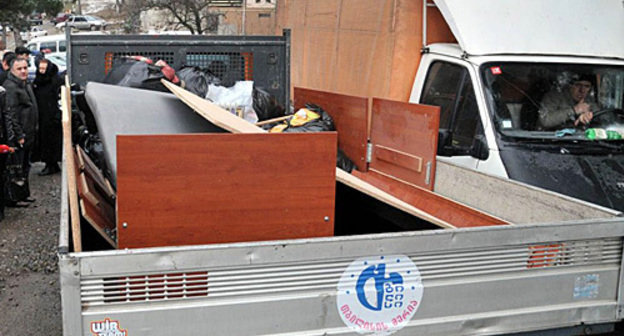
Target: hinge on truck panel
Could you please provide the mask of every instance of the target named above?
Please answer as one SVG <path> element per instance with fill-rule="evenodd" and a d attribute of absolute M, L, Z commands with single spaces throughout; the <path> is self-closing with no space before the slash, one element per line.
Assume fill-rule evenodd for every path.
<path fill-rule="evenodd" d="M 430 184 L 431 176 L 431 168 L 432 164 L 431 162 L 427 162 L 426 166 L 425 177 L 425 184 L 428 185 Z"/>
<path fill-rule="evenodd" d="M 371 163 L 372 159 L 372 155 L 373 147 L 372 143 L 368 143 L 367 145 L 366 152 L 366 163 Z"/>

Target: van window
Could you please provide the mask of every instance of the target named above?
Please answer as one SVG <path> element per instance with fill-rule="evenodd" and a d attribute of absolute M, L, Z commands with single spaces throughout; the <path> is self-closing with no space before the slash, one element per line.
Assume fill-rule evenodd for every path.
<path fill-rule="evenodd" d="M 35 43 L 31 43 L 29 44 L 25 47 L 31 51 L 36 51 L 37 49 L 37 47 Z"/>
<path fill-rule="evenodd" d="M 66 50 L 66 41 L 64 40 L 60 41 L 59 42 L 59 51 L 61 52 L 65 52 Z"/>
<path fill-rule="evenodd" d="M 476 134 L 477 127 L 481 125 L 479 118 L 479 112 L 472 83 L 468 75 L 461 90 L 457 107 L 456 116 L 453 125 L 453 130 L 452 145 L 458 149 L 468 152 L 473 143 L 473 140 Z"/>
<path fill-rule="evenodd" d="M 420 103 L 430 105 L 440 106 L 440 128 L 451 130 L 451 142 L 455 155 L 468 155 L 476 134 L 484 131 L 479 116 L 479 111 L 471 78 L 466 68 L 455 64 L 443 62 L 435 62 L 430 66 Z"/>
<path fill-rule="evenodd" d="M 39 49 L 42 50 L 48 49 L 52 52 L 57 52 L 57 45 L 56 41 L 51 41 L 53 42 L 41 42 L 40 45 Z"/>
<path fill-rule="evenodd" d="M 462 74 L 462 68 L 456 65 L 442 62 L 436 62 L 431 65 L 428 73 L 420 103 L 429 105 L 440 106 L 440 128 L 446 129 L 450 127 L 451 115 L 454 108 L 455 100 Z"/>

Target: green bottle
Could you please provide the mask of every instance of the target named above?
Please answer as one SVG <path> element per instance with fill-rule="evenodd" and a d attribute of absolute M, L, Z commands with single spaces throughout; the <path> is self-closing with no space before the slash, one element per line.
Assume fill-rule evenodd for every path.
<path fill-rule="evenodd" d="M 590 128 L 585 131 L 586 138 L 590 140 L 598 140 L 607 139 L 607 133 L 604 129 L 598 128 Z"/>
<path fill-rule="evenodd" d="M 607 139 L 610 140 L 618 140 L 622 139 L 622 135 L 619 132 L 611 130 L 608 130 L 607 133 Z"/>

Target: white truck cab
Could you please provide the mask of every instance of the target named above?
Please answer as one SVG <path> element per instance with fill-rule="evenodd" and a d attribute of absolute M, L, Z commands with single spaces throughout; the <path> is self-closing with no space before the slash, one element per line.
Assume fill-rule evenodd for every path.
<path fill-rule="evenodd" d="M 434 1 L 459 43 L 425 45 L 409 102 L 441 106 L 438 159 L 487 173 L 517 180 L 619 210 L 624 210 L 624 142 L 616 134 L 624 134 L 624 18 L 624 2 L 613 0 L 602 1 L 599 5 L 580 0 L 544 3 L 539 1 L 505 2 L 485 0 L 478 3 L 453 0 Z M 541 124 L 541 117 L 553 111 L 542 102 L 547 95 L 569 96 L 569 89 L 580 76 L 590 82 L 589 91 L 584 99 L 593 107 L 593 118 L 589 124 L 573 123 L 575 116 L 571 99 L 569 106 L 570 120 L 555 126 Z M 589 139 L 585 133 L 588 128 L 610 129 L 610 139 Z M 580 18 L 578 13 L 588 13 Z"/>

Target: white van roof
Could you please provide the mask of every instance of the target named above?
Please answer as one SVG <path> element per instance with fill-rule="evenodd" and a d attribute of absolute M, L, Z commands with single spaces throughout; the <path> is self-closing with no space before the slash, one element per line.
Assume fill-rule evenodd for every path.
<path fill-rule="evenodd" d="M 29 44 L 40 42 L 47 42 L 54 41 L 65 40 L 66 38 L 65 34 L 57 34 L 55 35 L 51 35 L 34 38 L 32 40 L 28 41 L 28 45 Z"/>
<path fill-rule="evenodd" d="M 434 0 L 456 38 L 461 48 L 470 55 L 515 54 L 560 55 L 618 58 L 624 59 L 624 2 L 620 0 L 602 0 L 598 1 L 576 0 L 475 0 L 471 1 L 461 0 Z"/>

